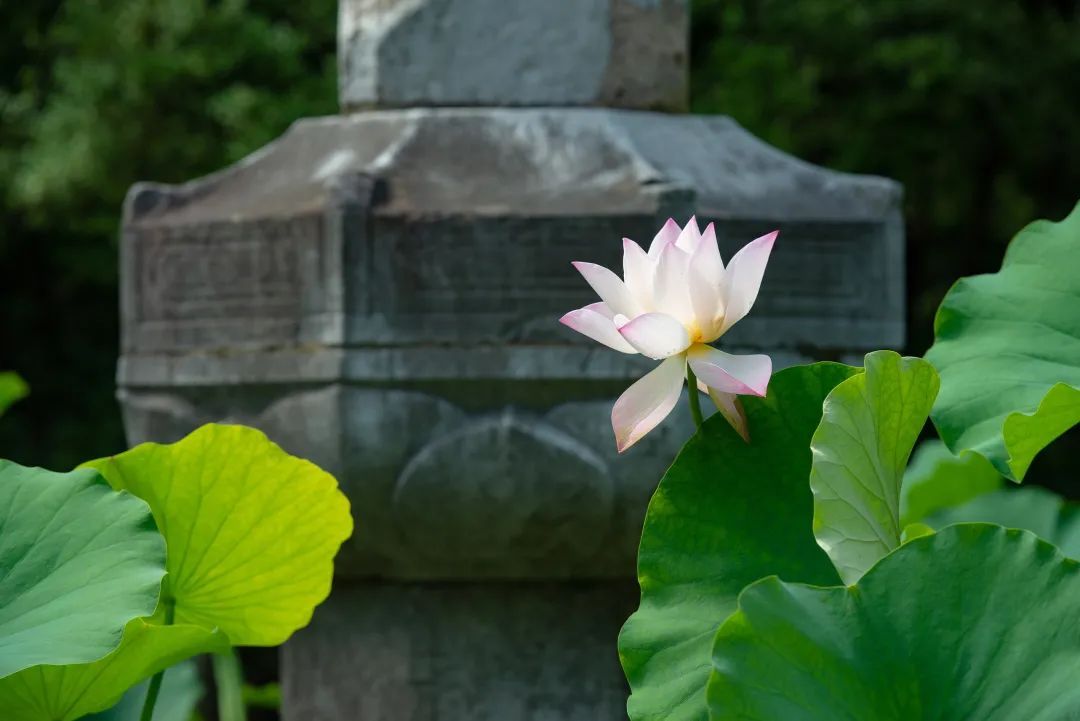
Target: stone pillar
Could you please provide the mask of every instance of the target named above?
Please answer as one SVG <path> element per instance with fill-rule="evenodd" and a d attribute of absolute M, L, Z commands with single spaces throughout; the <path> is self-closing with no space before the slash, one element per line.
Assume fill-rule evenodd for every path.
<path fill-rule="evenodd" d="M 617 456 L 608 418 L 613 399 L 652 364 L 592 344 L 556 323 L 560 314 L 593 299 L 568 262 L 585 259 L 618 268 L 622 236 L 647 241 L 668 216 L 716 221 L 724 255 L 774 227 L 782 230 L 756 310 L 724 339 L 734 351 L 766 350 L 780 366 L 812 358 L 846 359 L 903 341 L 903 232 L 897 183 L 820 169 L 769 148 L 729 119 L 583 106 L 681 108 L 686 92 L 686 5 L 674 0 L 345 0 L 341 7 L 341 100 L 349 115 L 301 120 L 271 145 L 215 175 L 176 186 L 138 184 L 127 195 L 122 234 L 122 349 L 117 378 L 130 442 L 174 440 L 205 421 L 231 420 L 259 426 L 290 451 L 310 458 L 338 476 L 355 509 L 356 533 L 339 556 L 334 593 L 282 652 L 285 721 L 601 721 L 625 718 L 625 687 L 616 656 L 617 630 L 637 602 L 634 562 L 641 520 L 655 484 L 693 428 L 684 408 L 624 456 Z"/>
<path fill-rule="evenodd" d="M 339 7 L 339 96 L 344 111 L 376 107 L 487 106 L 601 106 L 662 110 L 684 110 L 687 103 L 688 81 L 687 51 L 688 11 L 686 0 L 341 0 Z"/>

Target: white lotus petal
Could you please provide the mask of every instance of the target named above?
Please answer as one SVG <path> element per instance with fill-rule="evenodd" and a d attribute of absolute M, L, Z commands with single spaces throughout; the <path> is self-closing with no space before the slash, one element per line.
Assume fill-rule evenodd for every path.
<path fill-rule="evenodd" d="M 675 244 L 668 246 L 661 255 L 655 271 L 653 287 L 654 298 L 653 309 L 673 316 L 686 326 L 694 325 L 695 316 L 689 289 L 689 271 L 690 255 L 679 249 Z"/>
<path fill-rule="evenodd" d="M 750 442 L 750 437 L 746 415 L 738 395 L 730 393 L 726 393 L 709 387 L 708 393 L 720 413 L 746 442 Z"/>
<path fill-rule="evenodd" d="M 666 418 L 679 400 L 685 373 L 685 357 L 679 355 L 667 359 L 627 389 L 615 403 L 611 418 L 619 452 L 625 451 Z"/>
<path fill-rule="evenodd" d="M 724 312 L 725 316 L 722 330 L 725 331 L 744 317 L 750 310 L 755 302 L 771 251 L 779 231 L 775 231 L 756 239 L 745 246 L 732 257 L 725 272 L 724 303 Z"/>
<path fill-rule="evenodd" d="M 634 298 L 625 284 L 617 275 L 608 269 L 596 264 L 584 262 L 571 263 L 581 274 L 606 305 L 615 313 L 619 313 L 633 317 L 644 311 Z"/>
<path fill-rule="evenodd" d="M 702 235 L 696 220 L 696 216 L 692 216 L 680 233 L 675 242 L 675 245 L 685 252 L 692 254 L 697 248 L 702 239 Z"/>
<path fill-rule="evenodd" d="M 690 346 L 690 338 L 684 326 L 676 319 L 662 313 L 654 312 L 640 315 L 619 328 L 618 331 L 629 344 L 646 356 L 658 360 L 680 353 Z"/>
<path fill-rule="evenodd" d="M 633 240 L 623 238 L 624 251 L 623 258 L 624 281 L 631 294 L 643 310 L 651 310 L 653 303 L 653 280 L 654 264 L 643 249 Z"/>
<path fill-rule="evenodd" d="M 675 243 L 681 231 L 680 227 L 673 219 L 669 218 L 661 229 L 656 235 L 651 243 L 648 251 L 648 255 L 655 265 L 665 248 Z"/>
<path fill-rule="evenodd" d="M 628 354 L 637 354 L 636 350 L 617 330 L 612 311 L 601 301 L 570 312 L 560 318 L 560 322 L 576 331 L 613 349 Z"/>
<path fill-rule="evenodd" d="M 719 249 L 714 224 L 710 223 L 702 234 L 701 240 L 692 256 L 692 266 L 701 269 L 703 275 L 718 281 L 723 276 L 724 266 Z"/>
<path fill-rule="evenodd" d="M 703 344 L 696 344 L 687 351 L 688 362 L 695 375 L 711 388 L 726 393 L 765 396 L 772 369 L 771 359 L 765 355 L 733 355 Z"/>
<path fill-rule="evenodd" d="M 691 258 L 689 268 L 688 287 L 697 327 L 700 332 L 700 341 L 711 342 L 721 335 L 723 319 L 723 299 L 722 299 L 724 268 L 718 247 L 714 226 L 711 222 L 702 235 L 702 239 Z"/>

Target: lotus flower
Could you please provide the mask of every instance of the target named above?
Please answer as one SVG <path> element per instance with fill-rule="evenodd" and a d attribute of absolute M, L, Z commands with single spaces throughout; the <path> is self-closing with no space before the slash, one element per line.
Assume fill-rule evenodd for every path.
<path fill-rule="evenodd" d="M 625 451 L 665 419 L 679 401 L 684 378 L 696 379 L 698 389 L 708 393 L 722 414 L 747 442 L 749 433 L 738 395 L 765 396 L 772 369 L 771 359 L 764 355 L 733 355 L 710 346 L 748 313 L 755 302 L 777 231 L 754 240 L 736 253 L 724 268 L 712 223 L 702 233 L 694 217 L 682 228 L 670 218 L 651 243 L 647 253 L 631 239 L 624 239 L 623 278 L 599 265 L 582 262 L 572 263 L 602 300 L 563 315 L 561 323 L 613 349 L 628 354 L 641 354 L 662 362 L 623 393 L 612 410 L 612 423 L 619 452 Z M 695 394 L 691 395 L 696 420 L 700 420 Z"/>

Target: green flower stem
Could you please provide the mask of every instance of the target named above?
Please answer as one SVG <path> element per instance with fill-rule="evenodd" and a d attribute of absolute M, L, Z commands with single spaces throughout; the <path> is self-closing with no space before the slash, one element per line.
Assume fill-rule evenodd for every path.
<path fill-rule="evenodd" d="M 691 413 L 697 428 L 700 429 L 704 421 L 700 404 L 700 394 L 697 387 L 697 379 L 689 364 L 687 364 L 686 371 L 689 393 L 689 402 Z"/>
<path fill-rule="evenodd" d="M 152 721 L 155 705 L 159 694 L 165 670 L 165 668 L 154 675 L 150 682 L 140 717 L 140 721 Z M 171 598 L 164 600 L 164 608 L 165 614 L 164 625 L 170 625 L 174 622 L 175 606 L 175 601 Z"/>
<path fill-rule="evenodd" d="M 246 708 L 243 696 L 243 674 L 239 658 L 234 649 L 224 653 L 214 654 L 212 659 L 213 674 L 217 691 L 219 721 L 247 721 Z"/>

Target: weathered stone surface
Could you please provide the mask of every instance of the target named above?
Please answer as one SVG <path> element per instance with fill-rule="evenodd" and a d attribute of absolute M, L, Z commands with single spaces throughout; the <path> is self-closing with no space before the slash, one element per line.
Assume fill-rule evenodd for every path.
<path fill-rule="evenodd" d="M 234 364 L 237 350 L 292 349 L 298 371 L 323 347 L 393 347 L 474 344 L 585 346 L 589 342 L 551 322 L 558 314 L 592 300 L 589 288 L 566 267 L 569 260 L 589 260 L 617 267 L 621 235 L 647 240 L 667 215 L 715 220 L 725 255 L 759 234 L 778 227 L 782 234 L 756 309 L 727 339 L 735 346 L 831 351 L 896 346 L 903 341 L 903 240 L 899 187 L 890 181 L 817 169 L 762 144 L 729 120 L 601 110 L 446 109 L 381 112 L 300 122 L 274 144 L 225 172 L 178 187 L 137 185 L 128 198 L 124 228 L 124 372 L 138 374 L 136 356 L 214 352 L 205 367 Z M 341 362 L 362 375 L 381 360 L 348 357 Z M 167 365 L 154 358 L 154 373 Z"/>
<path fill-rule="evenodd" d="M 595 105 L 648 109 L 683 110 L 687 102 L 688 66 L 688 0 L 394 0 L 343 0 L 339 6 L 339 97 L 343 109 L 410 106 Z"/>
<path fill-rule="evenodd" d="M 549 426 L 507 411 L 499 416 L 478 420 L 433 441 L 414 456 L 399 475 L 393 498 L 394 513 L 406 544 L 417 554 L 439 564 L 512 564 L 518 567 L 551 558 L 593 555 L 611 531 L 614 487 L 604 462 L 588 447 Z"/>
<path fill-rule="evenodd" d="M 664 425 L 641 442 L 633 453 L 618 455 L 610 434 L 611 399 L 564 402 L 548 412 L 465 410 L 478 401 L 469 387 L 421 392 L 335 384 L 313 389 L 236 386 L 175 388 L 169 392 L 126 390 L 122 396 L 130 443 L 176 440 L 203 423 L 218 421 L 242 423 L 260 428 L 287 450 L 305 456 L 338 477 L 356 512 L 357 533 L 344 546 L 335 564 L 338 575 L 345 578 L 446 579 L 509 579 L 632 578 L 639 533 L 647 501 L 678 447 L 694 432 L 684 403 Z M 489 399 L 492 408 L 501 408 L 501 400 Z"/>
<path fill-rule="evenodd" d="M 625 718 L 626 689 L 614 646 L 621 622 L 636 606 L 636 586 L 632 581 L 604 582 L 505 584 L 341 584 L 316 612 L 312 625 L 301 631 L 283 647 L 283 665 L 290 670 L 283 680 L 283 718 L 310 721 L 614 721 Z"/>
<path fill-rule="evenodd" d="M 642 513 L 652 488 L 690 430 L 686 418 L 671 421 L 625 458 L 615 455 L 609 423 L 610 401 L 654 363 L 609 351 L 557 325 L 559 314 L 594 300 L 568 263 L 579 258 L 618 267 L 619 236 L 647 240 L 667 215 L 715 219 L 725 254 L 762 232 L 779 226 L 782 234 L 754 313 L 724 339 L 733 351 L 768 350 L 779 367 L 811 357 L 841 358 L 902 342 L 902 236 L 895 183 L 811 167 L 759 143 L 731 121 L 605 110 L 447 109 L 383 112 L 303 121 L 272 145 L 225 172 L 178 187 L 138 185 L 128 198 L 123 235 L 124 349 L 119 375 L 131 441 L 171 439 L 205 421 L 227 419 L 262 427 L 289 450 L 312 458 L 340 478 L 358 513 L 358 532 L 339 558 L 339 572 L 350 577 L 441 578 L 605 578 L 631 575 Z M 534 476 L 510 477 L 511 459 L 532 458 Z"/>
<path fill-rule="evenodd" d="M 221 173 L 179 186 L 139 184 L 127 198 L 122 236 L 122 352 L 117 377 L 130 442 L 174 440 L 204 422 L 224 420 L 259 426 L 290 452 L 310 458 L 338 477 L 356 515 L 356 531 L 337 559 L 336 588 L 311 627 L 285 646 L 284 721 L 607 721 L 624 717 L 625 690 L 615 654 L 616 631 L 635 603 L 634 563 L 643 514 L 655 484 L 693 428 L 684 405 L 628 453 L 617 455 L 609 423 L 612 399 L 655 364 L 601 347 L 556 324 L 560 314 L 596 299 L 568 262 L 588 259 L 617 269 L 622 235 L 646 242 L 668 216 L 715 221 L 725 258 L 758 234 L 777 228 L 782 232 L 754 312 L 724 339 L 726 350 L 770 352 L 777 368 L 816 357 L 851 361 L 864 351 L 903 342 L 903 241 L 899 187 L 891 181 L 817 169 L 762 144 L 729 120 L 583 108 L 446 108 L 384 111 L 301 121 L 276 142 Z M 369 3 L 394 15 L 380 32 L 429 33 L 438 1 Z M 684 11 L 680 2 L 615 0 L 601 13 L 624 38 L 643 31 L 634 13 Z M 609 64 L 604 82 L 632 83 Z M 552 10 L 538 1 L 525 14 L 534 19 Z"/>

